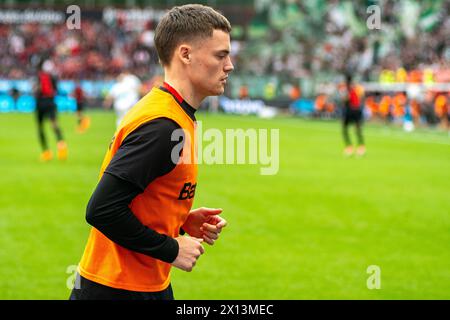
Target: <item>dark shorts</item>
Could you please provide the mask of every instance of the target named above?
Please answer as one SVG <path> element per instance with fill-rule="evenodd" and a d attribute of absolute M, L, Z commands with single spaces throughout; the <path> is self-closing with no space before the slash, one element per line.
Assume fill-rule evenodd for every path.
<path fill-rule="evenodd" d="M 39 98 L 37 99 L 36 108 L 37 116 L 39 123 L 40 121 L 41 123 L 44 118 L 48 118 L 53 120 L 56 119 L 56 105 L 53 98 Z"/>
<path fill-rule="evenodd" d="M 84 103 L 82 102 L 77 102 L 76 105 L 76 111 L 80 112 L 84 110 Z"/>
<path fill-rule="evenodd" d="M 139 292 L 113 288 L 111 287 L 105 286 L 89 280 L 77 274 L 76 282 L 79 286 L 79 288 L 74 288 L 71 293 L 69 300 L 174 300 L 172 288 L 170 284 L 165 290 L 157 292 Z"/>
<path fill-rule="evenodd" d="M 362 119 L 362 112 L 360 109 L 356 110 L 348 109 L 350 110 L 345 110 L 343 116 L 343 121 L 345 125 L 352 123 L 361 123 Z"/>

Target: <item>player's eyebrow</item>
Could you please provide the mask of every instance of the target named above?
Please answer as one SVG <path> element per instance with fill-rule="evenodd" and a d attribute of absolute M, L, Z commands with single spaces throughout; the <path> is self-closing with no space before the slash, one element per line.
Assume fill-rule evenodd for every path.
<path fill-rule="evenodd" d="M 226 49 L 222 50 L 216 51 L 217 54 L 228 54 L 226 55 L 230 54 L 230 51 Z"/>

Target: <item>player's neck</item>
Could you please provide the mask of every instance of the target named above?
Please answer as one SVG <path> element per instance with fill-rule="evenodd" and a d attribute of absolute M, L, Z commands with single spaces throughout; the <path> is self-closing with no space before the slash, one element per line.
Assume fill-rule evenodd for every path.
<path fill-rule="evenodd" d="M 186 102 L 195 109 L 198 109 L 201 103 L 205 97 L 197 94 L 192 84 L 184 79 L 179 79 L 172 77 L 166 73 L 164 80 L 168 84 L 177 91 Z"/>

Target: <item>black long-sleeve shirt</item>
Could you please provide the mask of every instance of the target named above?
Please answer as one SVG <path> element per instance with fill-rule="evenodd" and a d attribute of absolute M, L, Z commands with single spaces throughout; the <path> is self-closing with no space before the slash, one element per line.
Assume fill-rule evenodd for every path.
<path fill-rule="evenodd" d="M 158 177 L 169 173 L 176 165 L 171 158 L 172 149 L 182 141 L 172 141 L 171 136 L 173 131 L 180 128 L 178 124 L 167 118 L 158 118 L 146 123 L 127 136 L 110 162 L 89 201 L 86 213 L 86 221 L 97 229 L 112 241 L 126 248 L 152 257 L 170 263 L 174 261 L 178 254 L 178 244 L 176 240 L 166 235 L 160 233 L 142 224 L 129 208 L 130 203 L 136 196 L 144 191 L 148 184 Z M 182 107 L 195 122 L 194 109 L 183 102 Z"/>

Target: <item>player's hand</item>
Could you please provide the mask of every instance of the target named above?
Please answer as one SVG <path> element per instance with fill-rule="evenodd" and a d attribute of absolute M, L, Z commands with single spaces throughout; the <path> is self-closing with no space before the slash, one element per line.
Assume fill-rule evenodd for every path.
<path fill-rule="evenodd" d="M 178 242 L 179 247 L 179 251 L 176 259 L 172 263 L 173 266 L 178 268 L 184 271 L 191 272 L 199 257 L 204 253 L 204 249 L 202 245 L 203 239 L 200 239 L 192 237 L 181 236 L 174 239 Z"/>
<path fill-rule="evenodd" d="M 208 208 L 203 207 L 197 209 L 191 210 L 185 223 L 182 227 L 184 231 L 188 233 L 189 235 L 197 238 L 201 238 L 210 245 L 213 245 L 218 238 L 221 231 L 227 225 L 227 221 L 219 216 L 218 215 L 224 210 L 220 209 Z"/>

